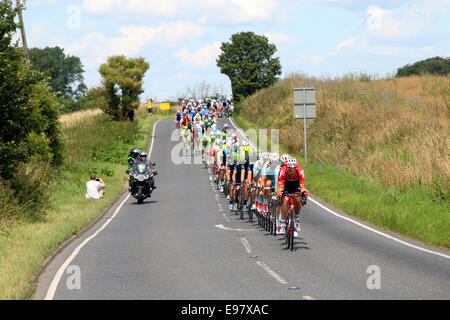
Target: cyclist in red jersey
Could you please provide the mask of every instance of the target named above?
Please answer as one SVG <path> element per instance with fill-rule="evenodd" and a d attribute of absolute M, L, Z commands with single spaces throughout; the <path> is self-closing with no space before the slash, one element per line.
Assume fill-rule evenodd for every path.
<path fill-rule="evenodd" d="M 290 197 L 283 196 L 287 194 L 301 193 L 305 192 L 305 196 L 309 198 L 309 192 L 306 188 L 304 170 L 301 168 L 296 159 L 290 158 L 286 160 L 285 165 L 281 168 L 279 176 L 279 181 L 278 196 L 282 196 L 281 219 L 280 229 L 278 234 L 285 234 L 285 224 L 287 213 L 290 207 Z M 301 208 L 301 199 L 297 197 L 294 197 L 295 222 L 296 226 L 296 237 L 301 229 L 299 221 L 299 217 Z"/>

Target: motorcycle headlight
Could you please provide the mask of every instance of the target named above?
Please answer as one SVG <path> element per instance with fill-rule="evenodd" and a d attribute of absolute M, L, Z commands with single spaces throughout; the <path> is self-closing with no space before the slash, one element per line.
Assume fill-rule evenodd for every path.
<path fill-rule="evenodd" d="M 149 177 L 149 174 L 145 174 L 147 175 L 144 175 L 144 178 L 145 180 L 149 179 L 150 175 Z"/>
<path fill-rule="evenodd" d="M 141 182 L 145 180 L 145 178 L 143 174 L 139 174 L 137 177 L 137 180 Z"/>

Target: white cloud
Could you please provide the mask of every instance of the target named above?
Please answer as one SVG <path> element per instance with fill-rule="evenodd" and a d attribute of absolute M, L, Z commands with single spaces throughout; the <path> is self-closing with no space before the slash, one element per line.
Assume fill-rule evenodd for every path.
<path fill-rule="evenodd" d="M 346 47 L 350 47 L 354 46 L 354 45 L 358 40 L 357 38 L 353 37 L 342 42 L 337 46 L 337 50 L 339 51 L 344 48 Z"/>
<path fill-rule="evenodd" d="M 367 30 L 370 36 L 387 39 L 416 38 L 427 34 L 434 24 L 436 17 L 438 17 L 442 9 L 439 5 L 442 1 L 425 1 L 421 2 L 416 2 L 411 5 L 407 5 L 396 9 L 383 9 L 375 5 L 369 6 L 366 11 L 367 16 L 366 24 Z"/>
<path fill-rule="evenodd" d="M 200 48 L 195 52 L 191 52 L 185 47 L 175 52 L 173 55 L 179 58 L 184 63 L 192 64 L 197 67 L 204 67 L 215 62 L 218 57 L 220 53 L 221 41 L 216 41 L 209 45 L 204 46 Z"/>
<path fill-rule="evenodd" d="M 102 63 L 106 62 L 108 56 L 113 55 L 119 55 L 134 56 L 142 53 L 144 49 L 152 43 L 156 45 L 173 45 L 188 40 L 194 39 L 202 35 L 207 28 L 198 26 L 190 22 L 180 21 L 175 22 L 165 23 L 157 27 L 139 26 L 123 26 L 119 28 L 120 36 L 108 37 L 102 33 L 94 32 L 87 33 L 80 39 L 71 45 L 66 45 L 67 52 L 71 54 L 83 57 L 83 62 L 89 67 L 97 67 Z"/>
<path fill-rule="evenodd" d="M 52 32 L 58 28 L 56 25 L 48 20 L 44 20 L 43 22 L 37 24 L 33 24 L 28 30 L 26 35 L 29 48 L 36 47 L 42 47 L 60 45 L 63 41 L 63 35 L 58 33 Z"/>
<path fill-rule="evenodd" d="M 110 51 L 108 38 L 104 35 L 100 33 L 96 32 L 92 32 L 84 35 L 81 39 L 70 45 L 65 45 L 63 46 L 67 54 L 78 56 L 81 57 L 84 66 L 89 69 L 95 68 L 96 69 L 103 63 L 105 63 L 109 55 L 113 55 Z"/>
<path fill-rule="evenodd" d="M 295 37 L 281 33 L 267 32 L 263 33 L 263 35 L 267 37 L 270 40 L 268 41 L 277 45 L 282 44 L 293 44 L 297 42 L 297 40 Z"/>
<path fill-rule="evenodd" d="M 170 18 L 181 18 L 187 15 L 201 17 L 200 21 L 204 23 L 207 19 L 212 22 L 217 21 L 232 23 L 259 21 L 270 19 L 277 5 L 276 0 L 190 0 L 184 1 L 172 0 L 84 0 L 82 6 L 85 13 L 96 15 L 129 15 L 131 18 L 134 15 L 143 15 Z"/>
<path fill-rule="evenodd" d="M 151 42 L 160 45 L 167 45 L 176 44 L 188 40 L 192 40 L 201 36 L 206 32 L 207 28 L 187 21 L 176 21 L 168 23 L 164 23 L 157 27 L 141 26 L 125 26 L 118 28 L 122 36 L 113 38 L 111 40 L 111 49 L 115 52 L 122 52 L 125 54 L 132 55 L 138 53 Z"/>

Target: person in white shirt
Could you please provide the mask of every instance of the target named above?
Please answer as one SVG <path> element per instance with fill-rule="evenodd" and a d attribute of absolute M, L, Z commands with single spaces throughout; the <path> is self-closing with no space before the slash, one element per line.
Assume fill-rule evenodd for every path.
<path fill-rule="evenodd" d="M 86 199 L 95 199 L 97 200 L 101 198 L 104 194 L 105 189 L 106 185 L 102 179 L 97 179 L 96 174 L 92 173 L 90 176 L 91 181 L 88 181 L 86 185 L 87 187 Z"/>

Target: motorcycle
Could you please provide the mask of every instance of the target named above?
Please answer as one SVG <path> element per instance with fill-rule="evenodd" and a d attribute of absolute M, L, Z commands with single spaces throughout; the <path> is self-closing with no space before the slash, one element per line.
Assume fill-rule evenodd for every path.
<path fill-rule="evenodd" d="M 156 186 L 154 186 L 154 178 L 158 173 L 154 171 L 146 164 L 138 164 L 137 166 L 131 169 L 126 170 L 126 173 L 130 175 L 129 186 L 129 190 L 131 194 L 138 202 L 138 204 L 143 204 L 144 200 L 150 197 L 154 189 L 156 189 Z M 156 163 L 152 163 L 152 167 L 156 165 Z"/>

